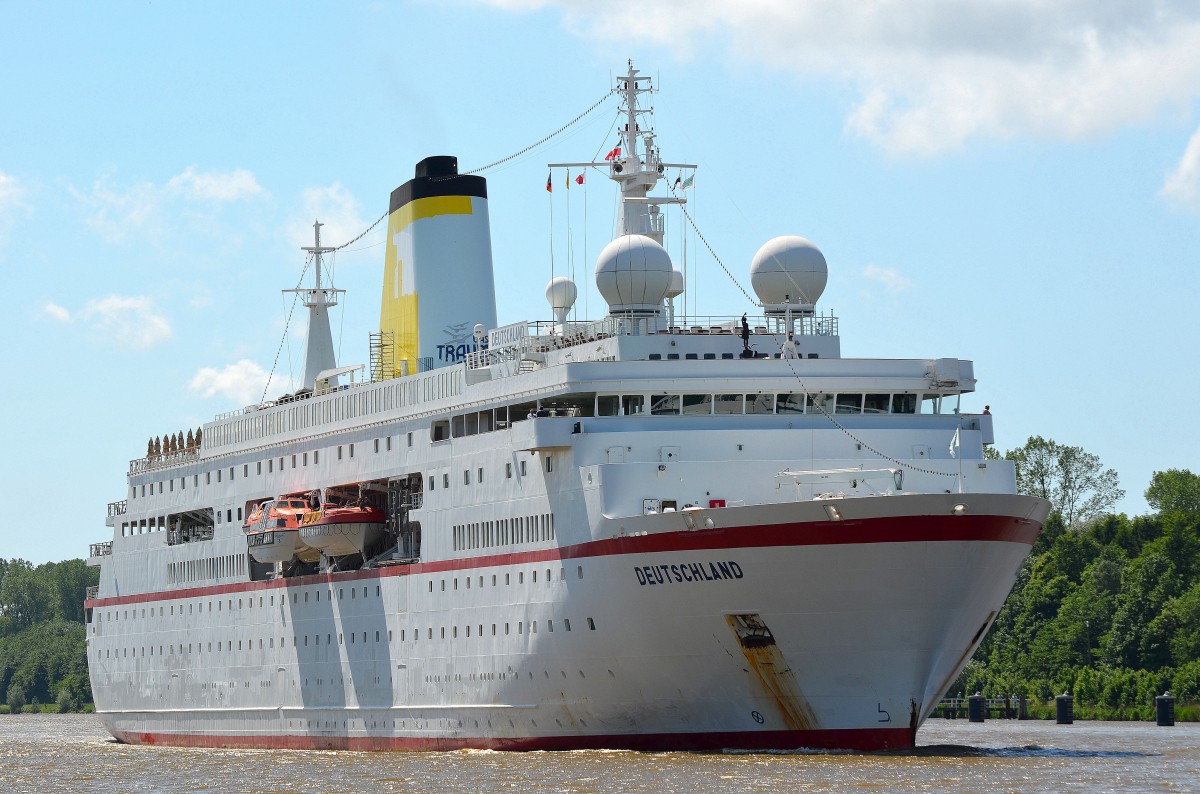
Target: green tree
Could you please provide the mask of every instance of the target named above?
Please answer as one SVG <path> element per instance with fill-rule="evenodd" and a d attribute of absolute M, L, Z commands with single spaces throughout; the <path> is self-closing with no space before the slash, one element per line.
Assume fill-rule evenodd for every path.
<path fill-rule="evenodd" d="M 53 594 L 45 577 L 36 572 L 31 564 L 25 560 L 15 559 L 9 562 L 0 585 L 0 613 L 5 619 L 5 632 L 19 631 L 36 623 L 50 618 L 53 613 Z"/>
<path fill-rule="evenodd" d="M 1006 453 L 1006 458 L 1015 462 L 1018 491 L 1047 499 L 1062 516 L 1068 527 L 1074 528 L 1100 516 L 1126 495 L 1120 487 L 1118 475 L 1114 469 L 1103 469 L 1099 458 L 1078 447 L 1066 446 L 1040 436 L 1031 436 L 1023 446 Z"/>
<path fill-rule="evenodd" d="M 1150 483 L 1144 494 L 1149 505 L 1155 510 L 1163 513 L 1170 512 L 1180 512 L 1200 515 L 1200 475 L 1193 474 L 1189 469 L 1170 469 L 1165 471 L 1154 471 Z"/>

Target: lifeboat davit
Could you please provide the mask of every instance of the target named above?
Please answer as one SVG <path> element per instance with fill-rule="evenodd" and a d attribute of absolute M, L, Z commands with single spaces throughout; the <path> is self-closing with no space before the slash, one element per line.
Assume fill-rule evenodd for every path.
<path fill-rule="evenodd" d="M 303 542 L 299 532 L 300 522 L 309 508 L 307 501 L 299 497 L 283 497 L 262 502 L 249 513 L 243 525 L 243 530 L 246 536 L 248 553 L 258 562 L 272 564 L 290 561 L 294 556 L 309 563 L 319 558 L 319 552 Z"/>
<path fill-rule="evenodd" d="M 300 520 L 299 533 L 302 542 L 331 556 L 362 554 L 383 532 L 386 519 L 384 511 L 365 502 L 340 505 L 329 503 L 325 504 L 319 509 L 305 513 Z"/>

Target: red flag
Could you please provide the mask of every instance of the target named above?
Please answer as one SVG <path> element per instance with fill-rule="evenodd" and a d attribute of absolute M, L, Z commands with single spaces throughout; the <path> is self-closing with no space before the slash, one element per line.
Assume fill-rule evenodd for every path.
<path fill-rule="evenodd" d="M 548 174 L 546 185 L 546 192 L 552 192 L 552 181 L 551 183 L 552 174 Z"/>
<path fill-rule="evenodd" d="M 584 175 L 585 174 L 581 173 L 575 178 L 575 182 L 580 185 L 584 184 Z"/>

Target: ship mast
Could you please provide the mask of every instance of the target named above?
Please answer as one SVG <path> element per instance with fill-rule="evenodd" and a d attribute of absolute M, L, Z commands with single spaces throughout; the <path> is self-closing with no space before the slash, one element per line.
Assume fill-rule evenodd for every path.
<path fill-rule="evenodd" d="M 337 367 L 327 309 L 338 304 L 338 295 L 346 290 L 322 286 L 322 254 L 336 251 L 335 247 L 322 246 L 320 239 L 320 221 L 314 221 L 314 246 L 301 248 L 315 257 L 315 289 L 287 289 L 282 292 L 298 293 L 309 310 L 309 319 L 306 346 L 305 368 L 301 387 L 315 390 L 318 373 Z M 328 379 L 330 388 L 338 385 L 335 376 Z"/>
<path fill-rule="evenodd" d="M 664 240 L 664 218 L 660 209 L 661 205 L 687 203 L 683 197 L 652 197 L 648 195 L 665 173 L 667 168 L 696 169 L 695 164 L 663 163 L 650 118 L 652 108 L 639 106 L 639 95 L 652 93 L 654 89 L 648 76 L 641 76 L 629 60 L 626 74 L 618 77 L 615 89 L 622 97 L 622 114 L 626 117 L 621 136 L 620 152 L 603 162 L 551 163 L 550 167 L 584 168 L 589 167 L 608 168 L 610 178 L 618 183 L 620 190 L 617 230 L 617 236 L 635 234 L 648 236 L 661 245 Z M 647 116 L 646 130 L 641 129 L 641 118 Z"/>

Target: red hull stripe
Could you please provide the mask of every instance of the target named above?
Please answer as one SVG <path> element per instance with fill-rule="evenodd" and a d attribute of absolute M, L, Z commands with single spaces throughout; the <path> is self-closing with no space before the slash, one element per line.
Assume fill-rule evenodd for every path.
<path fill-rule="evenodd" d="M 451 560 L 263 581 L 234 583 L 87 600 L 85 607 L 91 608 L 277 589 L 325 583 L 341 583 L 392 576 L 471 570 L 487 567 L 633 554 L 704 550 L 889 543 L 950 542 L 1006 542 L 1033 545 L 1042 527 L 1034 521 L 1008 516 L 930 516 L 926 515 L 826 522 L 794 523 L 675 532 L 599 540 L 559 548 L 487 555 Z"/>
<path fill-rule="evenodd" d="M 115 738 L 125 743 L 190 747 L 314 750 L 380 751 L 447 751 L 465 749 L 484 749 L 510 751 L 609 749 L 644 751 L 792 750 L 802 748 L 871 751 L 912 748 L 915 744 L 915 732 L 908 728 L 867 728 L 862 729 L 830 730 L 640 734 L 503 738 L 493 737 L 353 737 L 286 735 L 215 735 L 114 731 Z"/>

